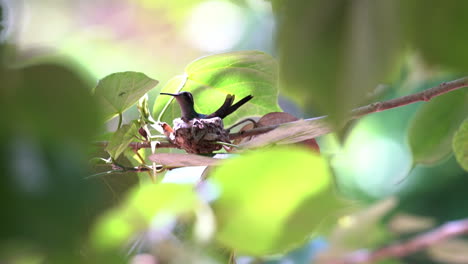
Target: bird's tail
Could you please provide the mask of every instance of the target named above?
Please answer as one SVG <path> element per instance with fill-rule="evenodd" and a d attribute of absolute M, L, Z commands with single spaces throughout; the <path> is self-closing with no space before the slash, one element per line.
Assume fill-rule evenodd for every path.
<path fill-rule="evenodd" d="M 225 101 L 221 107 L 216 111 L 208 116 L 209 117 L 213 117 L 217 116 L 218 117 L 223 118 L 227 116 L 235 111 L 244 104 L 246 103 L 254 97 L 250 95 L 249 95 L 245 97 L 233 105 L 232 104 L 236 96 L 232 95 L 227 95 Z"/>

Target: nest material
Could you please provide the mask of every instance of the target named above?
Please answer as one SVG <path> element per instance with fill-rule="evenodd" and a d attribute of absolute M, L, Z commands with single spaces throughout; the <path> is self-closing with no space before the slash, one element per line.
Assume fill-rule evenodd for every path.
<path fill-rule="evenodd" d="M 228 131 L 224 129 L 224 127 L 222 119 L 218 117 L 206 119 L 193 119 L 187 122 L 186 122 L 179 118 L 174 120 L 173 132 L 170 136 L 170 140 L 181 149 L 183 149 L 189 153 L 202 154 L 212 153 L 214 151 L 220 150 L 223 146 L 219 144 L 215 144 L 215 142 L 223 142 L 230 143 Z"/>

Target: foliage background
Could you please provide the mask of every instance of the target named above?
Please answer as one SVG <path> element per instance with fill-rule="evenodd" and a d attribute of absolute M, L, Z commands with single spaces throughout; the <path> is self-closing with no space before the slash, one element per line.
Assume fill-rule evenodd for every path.
<path fill-rule="evenodd" d="M 183 263 L 188 259 L 202 263 L 224 263 L 227 255 L 212 238 L 202 243 L 192 234 L 196 221 L 185 213 L 194 210 L 205 217 L 201 230 L 210 235 L 210 205 L 183 187 L 155 187 L 147 183 L 147 175 L 119 174 L 84 180 L 96 171 L 89 168 L 89 156 L 106 157 L 106 152 L 89 148 L 89 142 L 109 138 L 104 131 L 115 131 L 118 121 L 112 120 L 103 126 L 103 112 L 90 92 L 103 77 L 115 72 L 130 71 L 142 72 L 161 83 L 149 92 L 151 110 L 158 92 L 175 76 L 184 73 L 184 69 L 191 61 L 208 54 L 244 50 L 261 50 L 279 59 L 280 107 L 301 118 L 329 114 L 338 125 L 348 109 L 368 103 L 413 93 L 462 76 L 467 70 L 466 2 L 459 0 L 445 2 L 421 0 L 409 1 L 267 1 L 256 0 L 234 1 L 181 1 L 115 0 L 71 1 L 59 0 L 25 1 L 2 0 L 2 11 L 0 91 L 1 128 L 0 133 L 1 190 L 0 257 L 9 263 L 109 263 L 127 262 L 140 263 L 152 256 Z M 467 172 L 460 166 L 452 152 L 452 137 L 467 115 L 468 96 L 466 88 L 435 99 L 429 103 L 420 103 L 374 114 L 352 122 L 336 133 L 319 138 L 322 156 L 329 162 L 341 197 L 353 203 L 340 210 L 340 215 L 349 215 L 337 222 L 318 219 L 334 201 L 328 196 L 308 202 L 300 219 L 325 221 L 327 227 L 309 242 L 297 243 L 296 250 L 273 257 L 261 256 L 258 261 L 282 263 L 289 260 L 304 264 L 317 257 L 316 251 L 335 258 L 361 247 L 374 248 L 444 222 L 465 217 L 468 212 L 466 191 Z M 128 241 L 109 250 L 96 250 L 94 245 L 120 239 L 110 235 L 129 227 L 118 221 L 107 233 L 105 224 L 99 229 L 98 217 L 119 220 L 119 214 L 136 210 L 158 212 L 158 198 L 141 194 L 123 196 L 129 188 L 138 184 L 149 193 L 158 192 L 168 199 L 166 205 L 173 210 L 169 214 L 183 219 L 165 222 L 146 232 L 168 230 L 184 245 L 179 247 L 169 241 L 146 240 Z M 272 186 L 262 197 L 255 188 L 248 189 L 251 176 L 263 172 L 252 169 L 241 172 L 247 176 L 230 185 L 243 189 L 247 201 L 277 196 L 275 180 L 305 182 L 312 175 L 322 175 L 315 167 L 302 164 L 299 159 L 285 162 L 298 171 L 269 174 Z M 405 263 L 451 262 L 450 255 L 462 255 L 468 246 L 464 243 L 454 254 L 441 246 L 395 261 Z M 261 211 L 270 200 L 257 204 L 256 221 L 272 223 L 271 230 L 282 230 L 284 223 L 273 224 L 277 218 Z M 225 245 L 233 242 L 247 224 L 217 236 Z M 219 200 L 213 204 L 216 215 L 232 213 L 231 201 Z M 307 224 L 300 221 L 291 226 L 291 235 L 311 232 Z M 124 122 L 128 123 L 139 115 L 135 106 L 124 113 Z M 401 231 L 405 225 L 419 223 L 410 233 Z M 288 154 L 270 153 L 271 157 L 284 161 Z M 255 245 L 241 238 L 240 245 L 252 249 Z M 194 172 L 185 171 L 180 173 L 186 182 Z M 127 153 L 121 162 L 129 165 L 132 157 Z M 401 215 L 419 218 L 397 222 Z M 269 166 L 260 157 L 257 166 Z M 258 231 L 269 240 L 270 231 Z M 240 195 L 238 189 L 233 189 L 233 199 Z M 172 205 L 177 194 L 184 198 Z M 239 256 L 238 263 L 252 258 Z M 132 223 L 133 232 L 143 232 Z M 364 212 L 351 217 L 359 208 Z M 154 208 L 139 207 L 152 203 Z M 368 239 L 356 239 L 367 233 Z M 366 223 L 358 226 L 351 223 Z"/>

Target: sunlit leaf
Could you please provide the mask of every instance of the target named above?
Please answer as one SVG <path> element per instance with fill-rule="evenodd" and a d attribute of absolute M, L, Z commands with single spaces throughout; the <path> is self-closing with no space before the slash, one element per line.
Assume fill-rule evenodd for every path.
<path fill-rule="evenodd" d="M 462 89 L 433 99 L 432 101 L 421 106 L 412 120 L 410 126 L 408 134 L 409 144 L 413 154 L 413 160 L 417 163 L 432 164 L 446 157 L 451 153 L 452 137 L 459 126 L 468 114 L 468 90 Z"/>
<path fill-rule="evenodd" d="M 330 115 L 332 123 L 339 125 L 349 110 L 365 102 L 367 94 L 376 88 L 378 84 L 386 81 L 391 73 L 396 70 L 401 51 L 400 20 L 397 1 L 379 1 L 363 0 L 353 1 L 331 0 L 294 0 L 286 3 L 278 9 L 279 33 L 278 38 L 279 44 L 281 88 L 285 95 L 291 96 L 307 110 L 322 115 Z"/>
<path fill-rule="evenodd" d="M 225 124 L 230 124 L 243 117 L 266 114 L 266 113 L 280 110 L 277 101 L 278 92 L 277 81 L 277 65 L 276 60 L 269 55 L 258 51 L 241 51 L 215 55 L 204 57 L 193 62 L 186 67 L 185 71 L 185 75 L 176 77 L 168 82 L 161 92 L 175 93 L 181 91 L 189 91 L 194 95 L 195 107 L 199 113 L 210 114 L 219 108 L 223 103 L 227 94 L 234 94 L 236 97 L 236 102 L 248 95 L 255 97 L 235 112 L 224 119 Z M 172 101 L 172 97 L 163 95 L 157 97 L 153 111 L 154 118 L 161 116 L 161 121 L 172 123 L 172 120 L 180 116 L 180 112 L 178 104 Z"/>
<path fill-rule="evenodd" d="M 273 254 L 283 252 L 304 242 L 314 231 L 318 231 L 319 225 L 326 218 L 334 215 L 340 206 L 340 202 L 335 195 L 333 180 L 326 161 L 312 151 L 303 148 L 293 147 L 284 147 L 252 152 L 226 161 L 222 166 L 215 168 L 209 179 L 220 190 L 220 197 L 214 201 L 213 206 L 219 227 L 216 236 L 217 240 L 225 246 L 240 254 L 257 255 Z"/>
<path fill-rule="evenodd" d="M 107 120 L 118 114 L 123 112 L 134 104 L 146 93 L 157 85 L 159 81 L 147 77 L 145 74 L 137 72 L 120 72 L 118 73 L 114 73 L 105 77 L 104 79 L 100 80 L 94 91 L 95 96 L 98 98 L 105 118 Z"/>
<path fill-rule="evenodd" d="M 171 167 L 199 166 L 208 166 L 217 164 L 220 160 L 218 159 L 192 154 L 168 153 L 157 153 L 149 156 L 150 160 L 159 164 Z"/>
<path fill-rule="evenodd" d="M 465 120 L 460 127 L 456 133 L 453 139 L 453 150 L 455 154 L 455 156 L 459 164 L 467 171 L 468 171 L 468 119 L 465 119 Z"/>
<path fill-rule="evenodd" d="M 97 223 L 92 234 L 92 239 L 95 247 L 100 248 L 113 248 L 121 246 L 127 242 L 132 236 L 149 228 L 162 228 L 171 221 L 175 220 L 177 217 L 194 209 L 197 199 L 196 195 L 191 185 L 172 184 L 149 184 L 142 186 L 137 186 L 134 190 L 130 192 L 125 202 L 119 207 L 106 212 Z"/>
<path fill-rule="evenodd" d="M 129 143 L 135 140 L 135 137 L 138 133 L 139 126 L 137 122 L 131 122 L 133 123 L 124 125 L 117 130 L 112 136 L 106 148 L 106 149 L 113 158 L 116 159 L 128 148 Z"/>
<path fill-rule="evenodd" d="M 257 147 L 270 144 L 288 144 L 305 141 L 331 132 L 332 130 L 330 126 L 324 122 L 324 117 L 321 117 L 313 119 L 296 121 L 279 125 L 279 127 L 267 133 L 257 136 L 251 140 L 241 144 L 242 147 L 246 147 L 250 148 Z"/>
<path fill-rule="evenodd" d="M 433 64 L 443 66 L 463 72 L 468 71 L 468 52 L 466 48 L 468 45 L 468 36 L 466 33 L 466 25 L 468 25 L 468 18 L 465 12 L 468 8 L 468 2 L 463 0 L 454 0 L 446 2 L 435 0 L 410 0 L 412 1 L 401 0 L 402 10 L 405 10 L 405 28 L 407 31 L 407 37 L 411 40 L 411 44 L 420 52 L 427 61 Z"/>

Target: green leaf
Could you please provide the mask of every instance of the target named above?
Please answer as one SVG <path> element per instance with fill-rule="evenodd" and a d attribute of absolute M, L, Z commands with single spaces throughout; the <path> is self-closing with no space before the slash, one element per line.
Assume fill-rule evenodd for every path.
<path fill-rule="evenodd" d="M 454 136 L 453 141 L 453 149 L 456 158 L 461 167 L 467 171 L 468 171 L 468 119 L 465 119 L 465 120 L 460 127 Z"/>
<path fill-rule="evenodd" d="M 14 72 L 9 72 L 7 78 L 1 80 L 5 87 L 12 85 L 12 92 L 5 93 L 5 105 L 11 107 L 8 111 L 17 132 L 23 131 L 35 136 L 54 141 L 68 140 L 88 142 L 96 132 L 100 122 L 98 107 L 96 102 L 90 93 L 91 87 L 84 76 L 65 64 L 44 63 L 29 66 Z"/>
<path fill-rule="evenodd" d="M 400 34 L 398 6 L 395 1 L 379 1 L 305 0 L 294 0 L 282 5 L 278 12 L 279 22 L 279 31 L 278 40 L 280 59 L 280 72 L 281 88 L 285 95 L 293 97 L 306 111 L 321 115 L 330 115 L 333 124 L 340 124 L 349 110 L 366 102 L 368 93 L 374 90 L 378 84 L 385 81 L 397 67 L 402 49 Z"/>
<path fill-rule="evenodd" d="M 468 16 L 466 16 L 466 10 L 468 10 L 468 2 L 463 0 L 456 0 L 447 2 L 435 0 L 414 0 L 410 1 L 402 0 L 401 4 L 405 13 L 405 29 L 407 29 L 407 37 L 411 40 L 411 44 L 419 51 L 428 62 L 437 65 L 445 66 L 449 68 L 463 72 L 468 71 L 468 51 L 466 48 L 468 45 L 468 36 L 466 33 L 466 25 L 468 25 Z"/>
<path fill-rule="evenodd" d="M 103 111 L 105 120 L 108 120 L 118 114 L 123 112 L 134 104 L 146 93 L 157 85 L 159 81 L 147 77 L 145 74 L 137 72 L 122 72 L 118 73 L 114 73 L 105 77 L 104 79 L 100 80 L 94 91 L 95 96 L 98 98 Z"/>
<path fill-rule="evenodd" d="M 139 128 L 138 122 L 135 121 L 129 124 L 124 125 L 115 132 L 112 136 L 105 150 L 108 151 L 112 158 L 116 159 L 127 149 L 129 144 L 134 140 Z"/>
<path fill-rule="evenodd" d="M 182 90 L 191 92 L 194 96 L 195 105 L 196 109 L 199 113 L 208 114 L 212 113 L 222 105 L 227 94 L 234 94 L 237 101 L 248 95 L 254 95 L 253 99 L 241 107 L 235 112 L 224 119 L 225 124 L 231 124 L 243 117 L 257 115 L 262 115 L 269 112 L 280 111 L 277 101 L 278 92 L 277 83 L 277 64 L 275 59 L 264 53 L 257 51 L 240 51 L 204 57 L 193 62 L 188 65 L 185 70 L 185 75 L 175 77 L 163 88 L 161 92 L 175 93 Z M 180 110 L 178 104 L 172 101 L 170 96 L 157 96 L 152 115 L 160 117 L 160 120 L 171 124 L 173 119 L 180 117 Z"/>
<path fill-rule="evenodd" d="M 218 223 L 218 228 L 216 237 L 220 243 L 238 253 L 258 256 L 269 254 L 281 253 L 305 241 L 313 232 L 318 230 L 320 223 L 326 218 L 332 216 L 341 205 L 335 194 L 333 179 L 326 161 L 312 151 L 296 147 L 282 147 L 248 153 L 242 156 L 230 159 L 215 169 L 209 179 L 220 191 L 220 197 L 212 204 Z"/>
<path fill-rule="evenodd" d="M 96 225 L 92 234 L 92 239 L 94 246 L 101 249 L 116 248 L 123 245 L 128 242 L 131 237 L 136 234 L 144 231 L 151 227 L 156 229 L 164 227 L 179 216 L 185 213 L 191 212 L 196 206 L 198 199 L 191 185 L 171 184 L 148 184 L 135 187 L 129 194 L 127 198 L 120 207 L 111 210 L 105 213 L 99 220 Z"/>
<path fill-rule="evenodd" d="M 468 114 L 468 90 L 462 89 L 433 99 L 432 101 L 421 106 L 411 121 L 408 133 L 409 145 L 413 154 L 413 163 L 433 164 L 448 156 L 451 152 L 452 137 L 459 126 Z"/>

